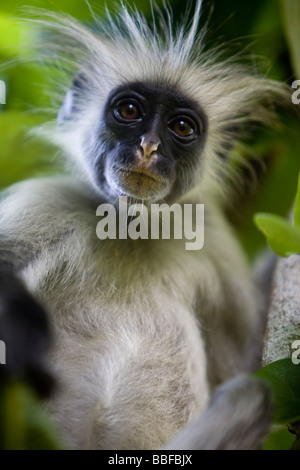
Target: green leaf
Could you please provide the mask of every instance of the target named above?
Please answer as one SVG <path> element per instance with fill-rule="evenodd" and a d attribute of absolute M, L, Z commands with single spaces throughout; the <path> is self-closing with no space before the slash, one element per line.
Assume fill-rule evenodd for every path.
<path fill-rule="evenodd" d="M 275 403 L 274 422 L 282 424 L 294 422 L 300 420 L 300 365 L 294 365 L 291 359 L 284 359 L 274 362 L 254 373 L 254 376 L 267 382 L 271 388 L 274 396 Z"/>
<path fill-rule="evenodd" d="M 279 256 L 286 257 L 293 253 L 300 254 L 300 227 L 291 225 L 287 220 L 280 216 L 264 213 L 257 213 L 254 218 L 254 222 L 258 228 L 266 237 L 270 246 Z"/>
<path fill-rule="evenodd" d="M 296 198 L 294 216 L 294 223 L 295 225 L 300 227 L 300 174 L 299 172 L 298 182 L 298 186 Z"/>
<path fill-rule="evenodd" d="M 290 450 L 295 443 L 295 435 L 291 434 L 288 429 L 287 425 L 274 425 L 271 430 L 266 441 L 263 446 L 263 450 Z"/>

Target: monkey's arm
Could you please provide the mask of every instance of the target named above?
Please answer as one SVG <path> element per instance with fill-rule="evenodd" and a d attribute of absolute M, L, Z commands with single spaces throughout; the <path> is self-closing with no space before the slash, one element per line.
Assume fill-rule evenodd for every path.
<path fill-rule="evenodd" d="M 213 395 L 207 408 L 203 414 L 184 428 L 164 449 L 169 450 L 256 450 L 261 448 L 268 434 L 272 417 L 272 395 L 266 384 L 248 376 L 238 376 L 219 387 Z"/>
<path fill-rule="evenodd" d="M 49 211 L 47 215 L 49 222 L 45 223 L 45 217 L 41 217 L 41 224 L 38 216 L 47 210 L 47 201 L 49 206 L 51 184 L 48 189 L 44 181 L 40 182 L 19 184 L 3 194 L 0 204 L 0 340 L 5 342 L 6 356 L 6 363 L 0 370 L 2 377 L 13 377 L 27 380 L 42 394 L 47 394 L 52 385 L 52 380 L 44 368 L 43 361 L 51 339 L 49 320 L 45 309 L 30 291 L 29 286 L 30 275 L 27 271 L 41 252 L 51 244 L 51 240 L 56 237 L 56 233 L 51 233 L 51 224 L 53 220 Z M 42 192 L 33 195 L 37 184 L 43 186 L 44 202 L 41 196 Z"/>
<path fill-rule="evenodd" d="M 47 394 L 51 387 L 52 381 L 50 377 L 44 369 L 43 364 L 44 355 L 49 345 L 50 339 L 49 325 L 47 316 L 42 306 L 33 298 L 15 272 L 14 265 L 0 258 L 0 339 L 5 342 L 6 352 L 6 363 L 1 369 L 1 376 L 22 379 L 30 382 L 41 395 Z M 13 252 L 10 257 L 13 258 Z"/>
<path fill-rule="evenodd" d="M 238 374 L 253 372 L 260 367 L 260 357 L 262 346 L 264 317 L 262 310 L 263 303 L 260 294 L 252 280 L 250 267 L 243 251 L 235 236 L 234 232 L 220 211 L 207 204 L 206 209 L 205 234 L 205 243 L 203 249 L 199 253 L 199 268 L 194 277 L 199 282 L 194 307 L 196 317 L 200 319 L 200 328 L 205 344 L 208 363 L 208 379 L 212 389 Z"/>

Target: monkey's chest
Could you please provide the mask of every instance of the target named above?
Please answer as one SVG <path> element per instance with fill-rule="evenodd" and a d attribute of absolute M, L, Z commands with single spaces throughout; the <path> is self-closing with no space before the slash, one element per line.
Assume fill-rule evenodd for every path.
<path fill-rule="evenodd" d="M 147 446 L 157 448 L 167 442 L 181 426 L 201 411 L 206 403 L 208 393 L 206 385 L 206 361 L 201 337 L 192 314 L 180 304 L 162 297 L 159 299 L 134 299 L 131 304 L 118 305 L 113 301 L 104 305 L 98 305 L 98 321 L 92 334 L 91 324 L 85 328 L 79 329 L 67 327 L 59 328 L 56 337 L 56 342 L 51 358 L 60 385 L 52 402 L 51 407 L 60 424 L 76 446 L 98 448 L 97 439 L 101 437 L 101 448 L 143 448 L 143 442 L 147 442 Z M 91 426 L 94 431 L 92 440 L 87 443 L 82 441 L 82 436 L 86 436 Z M 80 423 L 81 434 L 70 424 L 75 421 Z M 77 317 L 84 314 L 77 311 Z"/>

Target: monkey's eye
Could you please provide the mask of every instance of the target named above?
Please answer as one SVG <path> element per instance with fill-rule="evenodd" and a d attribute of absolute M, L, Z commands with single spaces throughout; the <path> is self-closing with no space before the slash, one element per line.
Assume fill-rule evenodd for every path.
<path fill-rule="evenodd" d="M 114 115 L 118 121 L 122 122 L 123 123 L 132 123 L 138 121 L 142 118 L 142 113 L 139 105 L 136 103 L 132 101 L 125 101 L 127 102 L 122 102 L 117 105 L 118 106 L 114 108 Z"/>
<path fill-rule="evenodd" d="M 197 127 L 195 123 L 190 119 L 184 117 L 177 118 L 169 123 L 169 128 L 173 135 L 177 138 L 183 142 L 189 142 L 195 138 L 196 137 Z"/>
<path fill-rule="evenodd" d="M 176 122 L 173 127 L 173 131 L 179 136 L 182 137 L 186 137 L 190 136 L 194 133 L 194 129 L 193 128 L 189 123 L 182 120 L 177 122 Z"/>

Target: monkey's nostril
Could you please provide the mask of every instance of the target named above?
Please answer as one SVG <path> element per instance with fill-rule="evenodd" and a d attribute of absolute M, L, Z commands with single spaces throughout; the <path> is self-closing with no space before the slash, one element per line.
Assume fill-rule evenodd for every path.
<path fill-rule="evenodd" d="M 149 157 L 155 153 L 156 153 L 160 145 L 160 140 L 158 137 L 146 136 L 142 136 L 140 140 L 140 147 L 142 154 L 143 157 Z"/>

